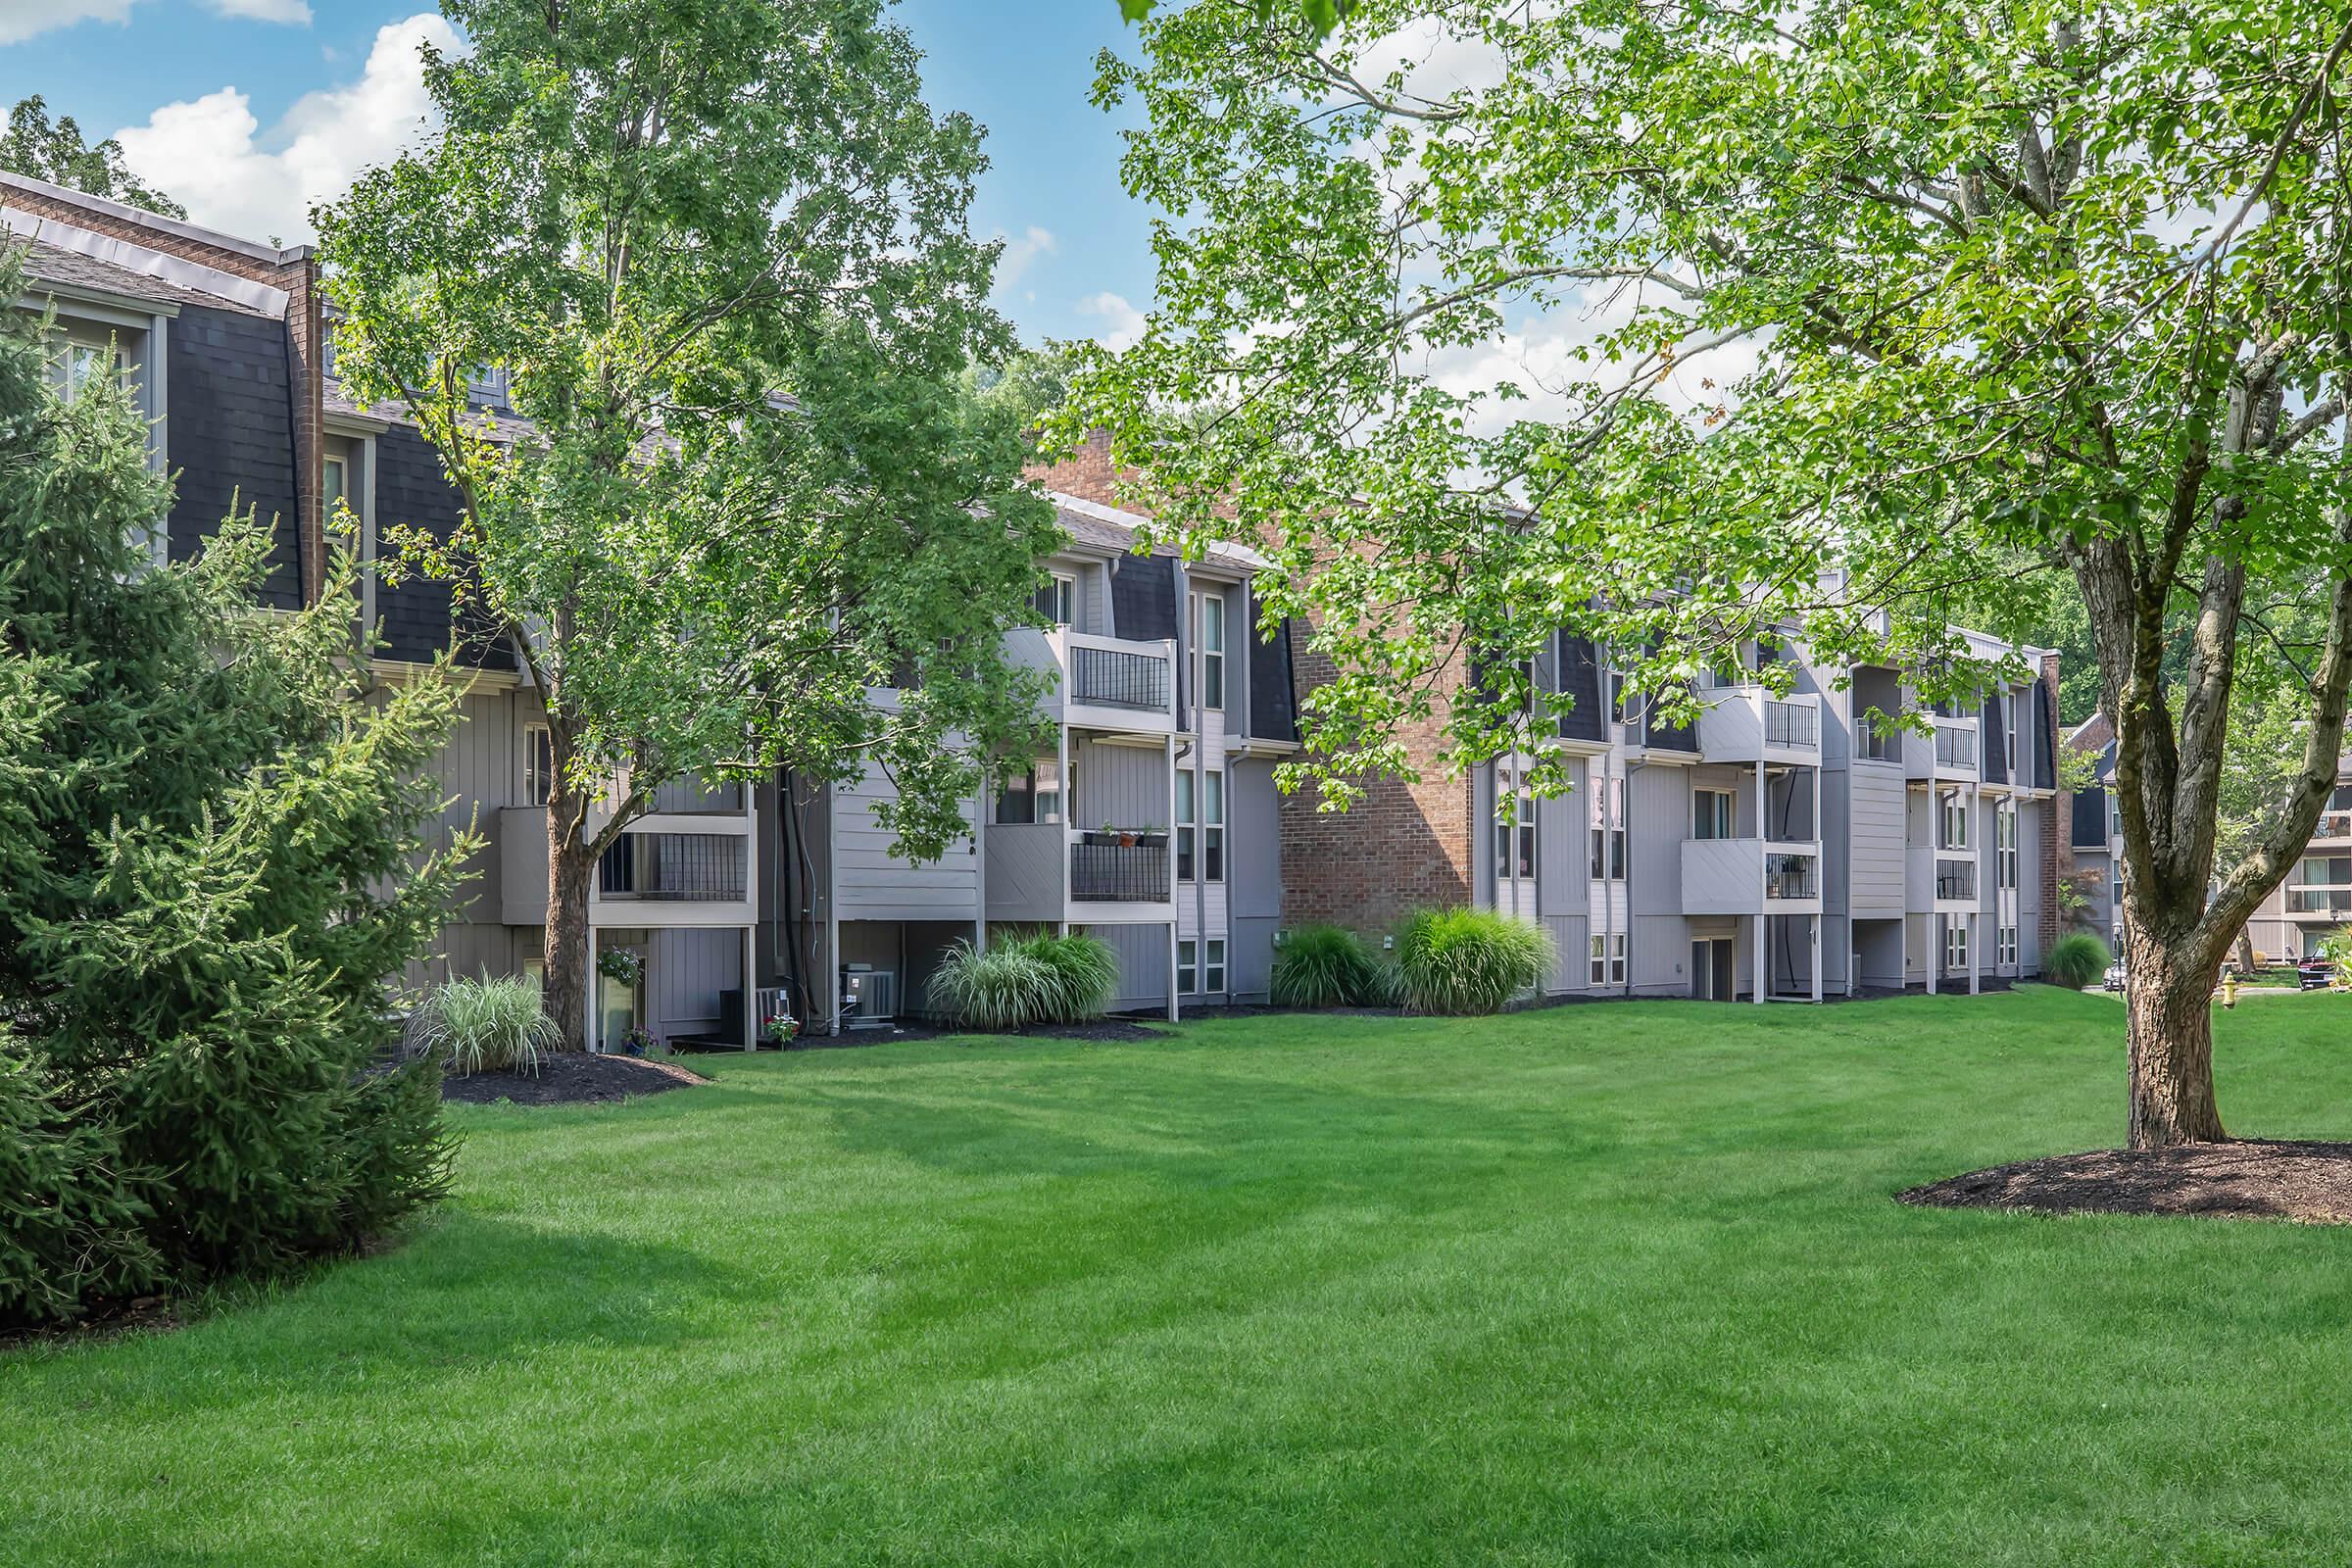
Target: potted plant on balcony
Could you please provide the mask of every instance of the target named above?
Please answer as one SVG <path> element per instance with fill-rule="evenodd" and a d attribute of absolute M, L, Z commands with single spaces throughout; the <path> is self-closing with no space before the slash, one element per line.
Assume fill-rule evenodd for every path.
<path fill-rule="evenodd" d="M 1169 835 L 1156 824 L 1149 823 L 1138 830 L 1135 837 L 1138 846 L 1149 849 L 1162 849 L 1166 847 Z"/>
<path fill-rule="evenodd" d="M 1123 848 L 1133 848 L 1138 840 L 1136 830 L 1129 828 L 1117 830 L 1116 838 L 1118 845 Z"/>
<path fill-rule="evenodd" d="M 1114 847 L 1120 842 L 1118 832 L 1110 822 L 1105 821 L 1099 830 L 1087 830 L 1083 835 L 1083 840 L 1088 846 Z"/>

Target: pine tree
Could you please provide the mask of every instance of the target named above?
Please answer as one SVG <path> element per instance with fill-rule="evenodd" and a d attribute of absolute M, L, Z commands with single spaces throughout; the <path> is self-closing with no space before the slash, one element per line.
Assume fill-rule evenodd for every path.
<path fill-rule="evenodd" d="M 257 608 L 270 530 L 256 516 L 231 517 L 195 563 L 158 569 L 145 543 L 170 505 L 169 484 L 147 468 L 142 423 L 120 389 L 103 386 L 63 404 L 46 382 L 40 325 L 12 312 L 0 325 L 0 1319 L 61 1316 L 97 1298 L 280 1266 L 365 1240 L 440 1191 L 448 1153 L 430 1063 L 383 1069 L 397 1035 L 386 985 L 431 940 L 473 840 L 428 854 L 423 831 L 441 807 L 425 766 L 456 719 L 454 687 L 434 678 L 371 692 L 355 636 L 350 563 L 338 561 L 319 606 L 293 615 Z M 0 297 L 15 295 L 14 266 L 0 266 Z"/>

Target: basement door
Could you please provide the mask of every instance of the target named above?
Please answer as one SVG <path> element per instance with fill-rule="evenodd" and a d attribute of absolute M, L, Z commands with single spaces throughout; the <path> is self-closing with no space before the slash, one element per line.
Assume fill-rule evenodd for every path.
<path fill-rule="evenodd" d="M 1734 1001 L 1735 978 L 1734 940 L 1727 938 L 1691 942 L 1691 995 L 1693 999 L 1726 1002 Z"/>

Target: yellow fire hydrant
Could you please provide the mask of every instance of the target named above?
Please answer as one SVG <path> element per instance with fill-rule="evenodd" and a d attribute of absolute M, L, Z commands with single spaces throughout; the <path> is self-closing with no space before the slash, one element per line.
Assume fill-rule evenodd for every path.
<path fill-rule="evenodd" d="M 2233 1008 L 2237 1002 L 2238 977 L 2232 970 L 2223 974 L 2221 987 L 2223 1006 L 2227 1009 Z"/>

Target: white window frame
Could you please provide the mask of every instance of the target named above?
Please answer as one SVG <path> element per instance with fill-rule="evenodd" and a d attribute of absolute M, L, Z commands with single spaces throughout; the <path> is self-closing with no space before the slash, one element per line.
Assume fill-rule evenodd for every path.
<path fill-rule="evenodd" d="M 1220 995 L 1227 991 L 1227 942 L 1223 939 L 1203 939 L 1201 946 L 1201 995 Z"/>
<path fill-rule="evenodd" d="M 1964 970 L 1968 964 L 1968 952 L 1967 943 L 1968 929 L 1965 919 L 1953 917 L 1946 920 L 1944 931 L 1944 965 L 1946 973 Z"/>
<path fill-rule="evenodd" d="M 551 803 L 553 780 L 552 732 L 546 723 L 526 723 L 523 727 L 523 760 L 522 774 L 525 805 L 544 807 Z"/>
<path fill-rule="evenodd" d="M 1176 983 L 1178 996 L 1199 995 L 1199 944 L 1196 939 L 1182 938 L 1177 942 L 1177 968 Z"/>
<path fill-rule="evenodd" d="M 1052 624 L 1059 629 L 1075 625 L 1077 587 L 1074 575 L 1059 571 L 1050 571 L 1045 594 L 1051 603 L 1046 614 Z"/>
<path fill-rule="evenodd" d="M 2004 800 L 1996 805 L 1996 886 L 2004 890 L 2017 887 L 2018 862 L 2018 821 L 2016 804 L 2013 800 Z"/>
<path fill-rule="evenodd" d="M 1966 797 L 1957 793 L 1944 795 L 1940 802 L 1941 829 L 1939 849 L 1949 851 L 1967 850 L 1969 846 L 1968 803 Z"/>
<path fill-rule="evenodd" d="M 1997 948 L 1996 963 L 2001 966 L 2015 966 L 2018 961 L 2018 926 L 2011 924 L 1997 927 Z"/>
<path fill-rule="evenodd" d="M 1627 982 L 1628 951 L 1628 934 L 1623 932 L 1610 933 L 1610 951 L 1609 955 L 1610 984 L 1622 986 Z"/>
<path fill-rule="evenodd" d="M 1590 983 L 1595 987 L 1605 985 L 1607 960 L 1604 935 L 1595 932 L 1590 938 Z"/>
<path fill-rule="evenodd" d="M 1498 769 L 1496 777 L 1498 801 L 1508 803 L 1511 814 L 1506 817 L 1498 810 L 1494 819 L 1494 871 L 1497 885 L 1535 880 L 1537 863 L 1536 798 L 1532 786 L 1514 781 L 1509 774 Z"/>
<path fill-rule="evenodd" d="M 1201 778 L 1202 788 L 1200 879 L 1208 884 L 1222 884 L 1226 879 L 1225 850 L 1226 836 L 1226 805 L 1225 774 L 1221 769 L 1210 768 L 1203 771 Z"/>
<path fill-rule="evenodd" d="M 1738 805 L 1736 791 L 1710 787 L 1693 788 L 1691 838 L 1696 839 L 1732 839 L 1738 836 Z M 1708 829 L 1702 832 L 1702 823 Z"/>
<path fill-rule="evenodd" d="M 1197 882 L 1200 867 L 1198 853 L 1198 825 L 1199 792 L 1196 786 L 1196 775 L 1190 767 L 1177 770 L 1174 782 L 1174 830 L 1178 881 L 1187 884 Z"/>
<path fill-rule="evenodd" d="M 1199 702 L 1203 710 L 1222 711 L 1225 706 L 1226 605 L 1224 590 L 1197 589 L 1192 600 Z"/>

